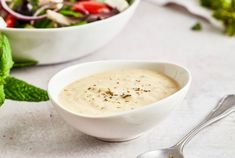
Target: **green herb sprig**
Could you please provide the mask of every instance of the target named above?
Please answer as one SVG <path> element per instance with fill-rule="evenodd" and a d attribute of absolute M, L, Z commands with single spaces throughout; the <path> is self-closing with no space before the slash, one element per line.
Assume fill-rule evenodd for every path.
<path fill-rule="evenodd" d="M 10 71 L 13 67 L 14 63 L 12 59 L 10 44 L 7 38 L 4 34 L 0 33 L 0 106 L 4 104 L 5 99 L 7 99 L 19 101 L 25 101 L 34 102 L 47 101 L 49 98 L 47 93 L 48 92 L 44 90 L 36 87 L 23 81 L 10 76 Z"/>
<path fill-rule="evenodd" d="M 213 17 L 214 17 L 219 20 L 222 21 L 225 27 L 225 34 L 229 36 L 234 36 L 235 34 L 235 0 L 200 0 L 201 5 L 209 9 L 213 10 Z"/>
<path fill-rule="evenodd" d="M 33 60 L 29 59 L 19 60 L 14 59 L 14 63 L 13 68 L 21 68 L 25 67 L 34 66 L 38 64 L 38 61 Z"/>

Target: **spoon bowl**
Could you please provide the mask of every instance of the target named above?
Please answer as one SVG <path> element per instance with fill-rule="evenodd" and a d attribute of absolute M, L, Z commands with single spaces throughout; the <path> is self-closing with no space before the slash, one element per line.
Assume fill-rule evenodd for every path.
<path fill-rule="evenodd" d="M 177 147 L 170 147 L 172 148 L 161 149 L 148 152 L 142 154 L 137 157 L 138 158 L 184 158 L 183 154 L 181 153 Z"/>

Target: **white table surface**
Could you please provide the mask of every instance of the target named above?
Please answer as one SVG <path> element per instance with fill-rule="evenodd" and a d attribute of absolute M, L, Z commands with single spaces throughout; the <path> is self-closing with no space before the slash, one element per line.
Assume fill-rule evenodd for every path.
<path fill-rule="evenodd" d="M 194 32 L 190 30 L 191 25 L 197 21 L 197 18 L 178 11 L 158 6 L 145 2 L 141 2 L 137 12 L 122 32 L 106 46 L 95 53 L 78 60 L 64 64 L 49 66 L 43 66 L 13 70 L 12 75 L 19 77 L 44 88 L 47 88 L 47 83 L 53 74 L 63 68 L 73 64 L 96 60 L 117 59 L 147 59 L 174 62 L 188 67 L 192 72 L 193 80 L 191 89 L 184 102 L 164 121 L 148 134 L 132 141 L 121 143 L 106 143 L 85 135 L 69 126 L 62 120 L 48 103 L 23 103 L 7 101 L 0 110 L 0 158 L 79 158 L 133 158 L 138 154 L 147 150 L 152 149 L 166 147 L 173 145 L 203 118 L 215 105 L 220 97 L 226 94 L 235 93 L 235 38 L 230 38 L 223 35 L 203 22 L 204 28 L 202 32 Z M 230 116 L 200 133 L 192 141 L 185 149 L 185 154 L 187 158 L 222 158 L 235 157 L 235 114 L 231 114 Z"/>

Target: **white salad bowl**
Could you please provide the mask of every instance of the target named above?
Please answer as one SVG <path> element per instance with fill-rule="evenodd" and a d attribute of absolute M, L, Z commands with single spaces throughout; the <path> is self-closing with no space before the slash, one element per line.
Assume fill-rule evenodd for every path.
<path fill-rule="evenodd" d="M 181 104 L 189 88 L 191 80 L 191 76 L 190 73 L 187 69 L 175 64 L 158 62 L 152 61 L 124 61 L 117 61 L 102 61 L 85 63 L 72 66 L 61 71 L 54 75 L 49 82 L 48 89 L 49 96 L 52 103 L 57 111 L 67 123 L 86 134 L 107 141 L 123 141 L 132 139 L 137 137 L 150 130 L 157 124 L 167 116 L 176 106 Z M 76 113 L 65 108 L 60 102 L 58 96 L 62 89 L 69 84 L 74 81 L 93 74 L 105 71 L 108 71 L 116 69 L 124 69 L 127 68 L 145 68 L 158 71 L 159 72 L 167 75 L 177 81 L 180 86 L 180 90 L 170 96 L 155 103 L 133 110 L 110 115 L 98 116 L 90 116 L 82 114 Z"/>
<path fill-rule="evenodd" d="M 128 21 L 133 14 L 140 0 L 133 0 L 133 3 L 124 11 L 112 17 L 102 20 L 84 25 L 68 27 L 61 28 L 45 29 L 31 29 L 23 28 L 25 29 L 11 28 L 0 28 L 0 32 L 4 33 L 9 37 L 13 51 L 13 55 L 16 59 L 21 60 L 29 59 L 38 61 L 39 64 L 50 64 L 63 62 L 75 59 L 83 56 L 95 51 L 100 48 L 106 44 L 115 36 L 119 33 Z"/>

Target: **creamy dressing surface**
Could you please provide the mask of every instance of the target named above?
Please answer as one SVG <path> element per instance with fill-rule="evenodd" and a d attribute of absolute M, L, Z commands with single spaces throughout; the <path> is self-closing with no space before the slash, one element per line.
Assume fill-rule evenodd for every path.
<path fill-rule="evenodd" d="M 144 69 L 125 69 L 121 70 L 115 70 L 96 74 L 83 78 L 72 83 L 67 86 L 60 92 L 59 96 L 59 100 L 62 105 L 67 109 L 76 113 L 79 113 L 87 115 L 99 116 L 112 114 L 125 111 L 133 110 L 150 104 L 158 101 L 174 93 L 179 90 L 179 85 L 172 79 L 163 74 L 157 72 L 152 70 Z"/>

